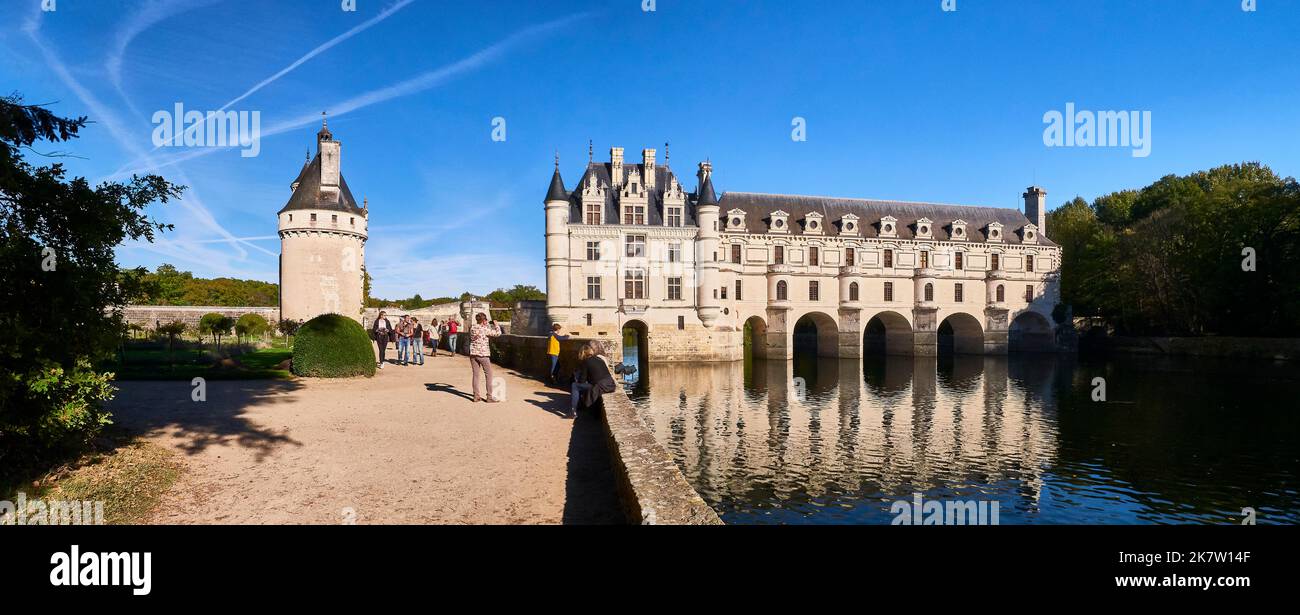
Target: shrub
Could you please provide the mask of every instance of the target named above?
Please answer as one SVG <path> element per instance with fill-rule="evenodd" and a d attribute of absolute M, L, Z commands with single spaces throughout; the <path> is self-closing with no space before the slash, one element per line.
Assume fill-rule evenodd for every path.
<path fill-rule="evenodd" d="M 97 373 L 86 360 L 80 359 L 68 370 L 52 362 L 42 360 L 40 365 L 24 372 L 6 374 L 0 386 L 9 409 L 0 415 L 0 468 L 7 464 L 23 465 L 29 456 L 40 456 L 51 451 L 75 450 L 97 435 L 103 426 L 111 423 L 110 414 L 102 405 L 113 396 L 114 389 L 110 383 L 113 373 Z M 20 459 L 9 459 L 11 453 Z"/>
<path fill-rule="evenodd" d="M 254 313 L 248 313 L 239 317 L 234 327 L 237 335 L 247 340 L 249 338 L 259 336 L 270 329 L 268 321 L 261 315 Z"/>
<path fill-rule="evenodd" d="M 293 350 L 292 370 L 296 375 L 314 377 L 331 377 L 373 376 L 376 368 L 376 360 L 371 341 L 362 326 L 354 320 L 338 314 L 325 314 L 309 320 L 298 330 Z"/>
<path fill-rule="evenodd" d="M 220 349 L 220 342 L 222 337 L 228 334 L 235 324 L 235 319 L 215 312 L 202 315 L 198 327 L 200 335 L 211 335 L 218 350 Z"/>

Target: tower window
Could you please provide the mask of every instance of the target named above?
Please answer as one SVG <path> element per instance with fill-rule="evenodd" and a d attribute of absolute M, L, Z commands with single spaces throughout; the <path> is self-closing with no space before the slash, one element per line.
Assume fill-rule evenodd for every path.
<path fill-rule="evenodd" d="M 783 301 L 787 300 L 788 296 L 788 287 L 787 282 L 782 280 L 783 281 L 778 281 L 776 288 L 777 301 Z"/>
<path fill-rule="evenodd" d="M 1003 285 L 998 285 L 995 292 L 996 302 L 1005 302 L 1005 293 Z"/>
<path fill-rule="evenodd" d="M 336 224 L 338 221 L 338 217 L 335 213 L 335 215 L 331 215 L 331 222 Z"/>
<path fill-rule="evenodd" d="M 933 284 L 929 283 L 926 283 L 923 289 L 923 293 L 924 301 L 931 302 L 934 300 L 934 291 Z"/>
<path fill-rule="evenodd" d="M 1000 261 L 999 254 L 995 253 L 991 255 L 991 270 L 995 271 L 1000 269 Z"/>
<path fill-rule="evenodd" d="M 317 214 L 313 213 L 311 214 L 310 215 L 310 221 L 314 222 L 317 221 Z"/>
<path fill-rule="evenodd" d="M 849 301 L 859 301 L 859 288 L 858 283 L 854 282 L 849 285 Z"/>
<path fill-rule="evenodd" d="M 735 285 L 735 300 L 739 301 L 742 300 L 742 280 L 736 280 Z"/>

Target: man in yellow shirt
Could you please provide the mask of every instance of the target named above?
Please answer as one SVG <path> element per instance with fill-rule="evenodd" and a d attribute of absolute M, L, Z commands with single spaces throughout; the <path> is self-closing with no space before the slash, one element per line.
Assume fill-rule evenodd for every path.
<path fill-rule="evenodd" d="M 569 335 L 561 335 L 559 332 L 562 327 L 559 323 L 552 324 L 552 331 L 548 341 L 548 354 L 550 358 L 550 379 L 552 383 L 557 383 L 557 377 L 556 372 L 558 368 L 558 362 L 560 351 L 560 341 L 569 339 Z"/>

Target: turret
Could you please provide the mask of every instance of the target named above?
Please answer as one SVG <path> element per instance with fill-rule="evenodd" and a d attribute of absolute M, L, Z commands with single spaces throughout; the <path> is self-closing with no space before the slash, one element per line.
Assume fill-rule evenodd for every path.
<path fill-rule="evenodd" d="M 1046 237 L 1048 234 L 1046 224 L 1046 192 L 1043 188 L 1036 186 L 1030 186 L 1023 195 L 1025 203 L 1025 215 L 1030 221 L 1037 226 L 1039 235 Z"/>
<path fill-rule="evenodd" d="M 718 265 L 719 237 L 718 227 L 720 207 L 711 182 L 711 162 L 700 162 L 698 175 L 699 183 L 696 194 L 696 214 L 699 226 L 699 234 L 697 262 L 700 283 L 697 289 L 698 316 L 707 328 L 719 317 L 721 308 L 720 299 L 713 294 L 718 291 L 720 276 Z"/>
<path fill-rule="evenodd" d="M 544 201 L 546 221 L 546 273 L 548 314 L 553 322 L 563 322 L 563 309 L 570 305 L 569 279 L 567 267 L 570 244 L 568 228 L 569 216 L 569 196 L 560 174 L 557 153 L 554 172 Z"/>

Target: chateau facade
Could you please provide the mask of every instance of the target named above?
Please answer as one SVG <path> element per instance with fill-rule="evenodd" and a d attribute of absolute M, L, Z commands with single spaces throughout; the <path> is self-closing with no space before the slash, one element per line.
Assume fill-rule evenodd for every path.
<path fill-rule="evenodd" d="M 548 317 L 576 335 L 617 340 L 636 334 L 639 353 L 651 361 L 725 361 L 742 359 L 746 352 L 761 358 L 788 359 L 800 348 L 828 357 L 859 357 L 865 352 L 929 355 L 945 352 L 989 354 L 1054 349 L 1053 309 L 1059 301 L 1060 248 L 1047 237 L 1045 190 L 1031 186 L 1024 194 L 1025 210 L 892 201 L 731 192 L 716 196 L 710 162 L 698 164 L 695 191 L 688 193 L 666 161 L 657 165 L 655 149 L 644 149 L 641 164 L 625 162 L 622 148 L 614 147 L 608 163 L 590 162 L 572 192 L 565 187 L 557 164 L 545 199 Z"/>
<path fill-rule="evenodd" d="M 359 320 L 362 316 L 364 284 L 364 248 L 367 237 L 368 207 L 366 203 L 359 207 L 341 173 L 341 143 L 335 140 L 325 121 L 317 135 L 318 154 L 307 160 L 291 186 L 292 196 L 278 214 L 278 232 L 281 242 L 279 269 L 281 318 L 304 321 L 325 313 L 337 313 Z"/>

